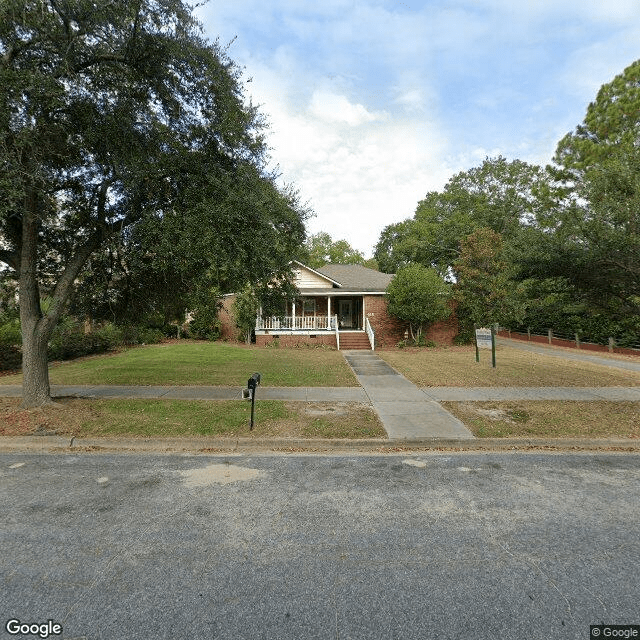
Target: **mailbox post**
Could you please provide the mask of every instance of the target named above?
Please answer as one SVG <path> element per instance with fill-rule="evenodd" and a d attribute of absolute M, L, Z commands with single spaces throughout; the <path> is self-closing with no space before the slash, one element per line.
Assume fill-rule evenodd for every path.
<path fill-rule="evenodd" d="M 248 395 L 251 400 L 251 407 L 250 430 L 252 430 L 254 425 L 254 420 L 255 400 L 257 387 L 260 385 L 261 375 L 256 372 L 249 379 L 247 383 L 247 389 Z"/>

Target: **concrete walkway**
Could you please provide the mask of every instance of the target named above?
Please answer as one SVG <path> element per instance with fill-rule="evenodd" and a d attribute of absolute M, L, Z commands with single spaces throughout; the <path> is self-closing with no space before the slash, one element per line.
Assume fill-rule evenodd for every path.
<path fill-rule="evenodd" d="M 636 362 L 628 360 L 595 355 L 591 352 L 587 352 L 576 349 L 572 350 L 566 348 L 551 346 L 546 346 L 542 344 L 513 339 L 498 337 L 497 344 L 500 345 L 541 354 L 547 356 L 555 356 L 567 359 L 586 362 L 628 370 L 635 371 L 640 371 L 640 362 Z"/>
<path fill-rule="evenodd" d="M 242 390 L 239 386 L 231 387 L 207 386 L 147 386 L 129 385 L 125 386 L 111 385 L 51 385 L 51 394 L 53 398 L 70 397 L 95 398 L 134 398 L 149 399 L 153 398 L 172 399 L 224 400 L 242 399 Z M 309 402 L 356 402 L 368 404 L 369 400 L 364 390 L 360 387 L 259 387 L 256 399 L 263 399 Z M 0 385 L 0 397 L 21 397 L 23 388 L 19 385 Z"/>
<path fill-rule="evenodd" d="M 415 397 L 421 400 L 437 402 L 545 400 L 594 401 L 625 401 L 640 402 L 640 387 L 448 387 L 428 387 L 419 389 L 410 383 L 411 387 L 404 385 L 407 391 L 418 390 L 421 395 Z M 51 385 L 52 397 L 112 398 L 226 400 L 241 399 L 242 393 L 240 387 L 176 386 L 126 386 L 104 385 L 97 386 L 85 385 Z M 388 380 L 383 378 L 369 382 L 367 390 L 361 387 L 259 387 L 257 398 L 262 399 L 307 402 L 355 402 L 371 404 L 371 397 L 385 395 L 394 397 L 394 391 L 383 391 Z M 0 385 L 0 397 L 22 397 L 22 388 L 18 385 Z M 394 373 L 386 375 L 400 375 L 389 367 Z"/>
<path fill-rule="evenodd" d="M 459 402 L 470 401 L 508 401 L 531 400 L 590 401 L 640 401 L 640 387 L 498 387 L 431 387 L 421 389 L 430 398 L 438 402 L 447 401 Z"/>
<path fill-rule="evenodd" d="M 429 398 L 426 394 L 371 351 L 342 351 L 343 355 L 355 374 L 375 410 L 378 414 L 390 439 L 423 439 L 434 438 L 457 439 L 470 439 L 475 438 L 461 421 L 443 408 L 433 399 Z"/>

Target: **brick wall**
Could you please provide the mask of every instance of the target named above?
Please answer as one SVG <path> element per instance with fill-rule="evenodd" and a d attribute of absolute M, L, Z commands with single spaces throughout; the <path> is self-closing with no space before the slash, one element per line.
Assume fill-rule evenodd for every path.
<path fill-rule="evenodd" d="M 459 330 L 457 317 L 453 312 L 450 317 L 431 326 L 425 334 L 425 340 L 432 340 L 439 345 L 451 345 Z"/>
<path fill-rule="evenodd" d="M 376 340 L 376 347 L 387 347 L 396 346 L 398 342 L 409 336 L 409 323 L 400 320 L 388 314 L 387 309 L 387 300 L 381 296 L 364 296 L 365 313 L 375 332 Z M 438 344 L 450 345 L 458 332 L 458 322 L 456 317 L 453 313 L 448 319 L 439 322 L 430 327 L 424 336 L 428 340 L 432 340 Z"/>
<path fill-rule="evenodd" d="M 376 348 L 394 346 L 405 337 L 405 333 L 408 329 L 408 323 L 403 322 L 392 316 L 387 313 L 387 300 L 382 296 L 364 296 L 364 305 L 365 315 L 368 319 L 375 333 L 376 343 Z"/>

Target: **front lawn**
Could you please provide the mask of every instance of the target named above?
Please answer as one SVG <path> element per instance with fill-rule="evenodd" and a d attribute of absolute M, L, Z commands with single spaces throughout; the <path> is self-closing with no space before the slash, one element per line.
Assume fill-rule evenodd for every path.
<path fill-rule="evenodd" d="M 549 386 L 572 387 L 630 386 L 640 386 L 640 372 L 623 370 L 587 362 L 568 360 L 558 356 L 542 355 L 499 345 L 496 354 L 496 369 L 492 368 L 490 350 L 481 350 L 479 364 L 475 360 L 475 349 L 471 347 L 446 347 L 430 349 L 409 349 L 377 352 L 383 359 L 418 386 L 427 387 L 449 386 L 454 387 L 538 387 Z"/>
<path fill-rule="evenodd" d="M 442 403 L 445 408 L 456 416 L 479 438 L 523 437 L 540 438 L 640 438 L 640 402 L 574 401 L 520 401 L 516 402 L 496 401 L 494 402 L 448 402 Z"/>
<path fill-rule="evenodd" d="M 201 436 L 228 437 L 337 438 L 351 439 L 366 438 L 386 438 L 386 433 L 373 410 L 369 407 L 355 403 L 299 403 L 265 400 L 256 402 L 254 430 L 249 431 L 250 403 L 245 401 L 145 400 L 133 399 L 76 399 L 66 398 L 59 400 L 61 406 L 27 410 L 19 408 L 19 399 L 0 399 L 0 436 L 39 434 L 54 434 L 83 437 L 197 437 Z"/>
<path fill-rule="evenodd" d="M 327 387 L 357 386 L 357 381 L 340 352 L 334 350 L 317 348 L 261 348 L 214 342 L 179 342 L 132 348 L 115 354 L 110 354 L 50 364 L 50 382 L 54 384 L 77 385 L 189 385 L 244 386 L 252 373 L 261 372 L 263 386 L 288 387 L 313 386 Z M 22 375 L 0 376 L 0 384 L 18 384 L 22 382 Z"/>

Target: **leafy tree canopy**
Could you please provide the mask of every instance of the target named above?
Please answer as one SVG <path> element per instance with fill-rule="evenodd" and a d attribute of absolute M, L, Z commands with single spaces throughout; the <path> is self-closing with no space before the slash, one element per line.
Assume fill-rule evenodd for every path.
<path fill-rule="evenodd" d="M 453 176 L 441 192 L 430 192 L 418 205 L 414 218 L 388 227 L 383 232 L 374 254 L 384 271 L 394 271 L 404 264 L 415 262 L 436 268 L 442 273 L 446 274 L 460 253 L 461 240 L 479 228 L 490 228 L 507 238 L 516 235 L 523 226 L 534 224 L 543 213 L 550 195 L 544 169 L 518 160 L 509 162 L 503 156 L 493 159 L 488 159 L 480 166 Z"/>
<path fill-rule="evenodd" d="M 594 101 L 588 107 L 584 122 L 579 125 L 574 132 L 568 134 L 559 142 L 554 160 L 556 164 L 568 171 L 574 179 L 579 179 L 592 168 L 596 168 L 612 156 L 621 153 L 625 155 L 637 155 L 640 141 L 640 60 L 634 62 L 612 80 L 601 87 Z"/>
<path fill-rule="evenodd" d="M 473 324 L 484 325 L 498 323 L 509 326 L 514 323 L 519 323 L 524 315 L 524 306 L 515 283 L 511 279 L 509 266 L 502 257 L 503 247 L 502 236 L 489 228 L 481 228 L 468 236 L 461 242 L 461 252 L 453 267 L 456 275 L 455 296 L 458 303 L 457 312 L 459 318 L 469 326 Z"/>
<path fill-rule="evenodd" d="M 223 289 L 235 283 L 287 277 L 289 261 L 304 238 L 304 211 L 293 194 L 279 191 L 265 170 L 266 149 L 262 135 L 264 123 L 258 111 L 244 100 L 238 69 L 217 43 L 204 41 L 190 6 L 181 0 L 126 0 L 96 4 L 87 0 L 5 0 L 0 6 L 0 190 L 0 258 L 18 279 L 23 340 L 24 404 L 28 406 L 49 402 L 46 343 L 90 257 L 96 256 L 91 273 L 106 259 L 103 250 L 109 240 L 118 237 L 124 271 L 133 268 L 128 263 L 129 249 L 139 243 L 138 258 L 162 272 L 193 260 Z M 40 306 L 41 289 L 51 292 L 51 304 L 45 312 Z M 188 269 L 176 268 L 183 281 Z"/>
<path fill-rule="evenodd" d="M 305 244 L 305 251 L 303 257 L 303 262 L 313 268 L 318 268 L 328 263 L 339 264 L 359 264 L 364 265 L 366 261 L 362 253 L 351 247 L 349 243 L 343 239 L 335 241 L 332 239 L 331 235 L 325 232 L 319 232 L 319 233 L 309 236 Z"/>

